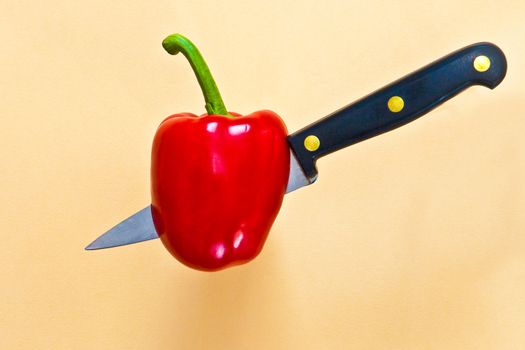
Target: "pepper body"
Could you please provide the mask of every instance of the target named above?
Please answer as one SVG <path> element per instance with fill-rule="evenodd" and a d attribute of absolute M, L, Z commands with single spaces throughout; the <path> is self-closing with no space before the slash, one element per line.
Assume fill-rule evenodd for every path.
<path fill-rule="evenodd" d="M 163 243 L 173 256 L 186 265 L 201 270 L 212 271 L 247 262 L 259 254 L 280 208 L 286 189 L 289 172 L 289 147 L 286 140 L 287 130 L 280 117 L 271 111 L 259 111 L 246 116 L 230 113 L 233 118 L 216 115 L 197 116 L 189 113 L 173 115 L 160 124 L 153 142 L 151 173 L 152 214 L 156 230 Z"/>

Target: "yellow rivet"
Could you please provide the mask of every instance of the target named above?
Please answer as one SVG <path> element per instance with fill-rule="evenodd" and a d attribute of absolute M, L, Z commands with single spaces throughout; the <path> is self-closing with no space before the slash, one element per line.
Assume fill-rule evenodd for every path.
<path fill-rule="evenodd" d="M 397 96 L 392 96 L 388 101 L 388 107 L 390 111 L 396 113 L 401 111 L 404 107 L 404 101 L 401 97 Z"/>
<path fill-rule="evenodd" d="M 304 147 L 309 151 L 316 151 L 320 146 L 320 142 L 319 138 L 314 135 L 308 135 L 304 140 Z"/>
<path fill-rule="evenodd" d="M 490 67 L 491 62 L 489 58 L 487 56 L 481 55 L 476 57 L 473 63 L 474 68 L 479 72 L 483 72 L 487 71 Z"/>

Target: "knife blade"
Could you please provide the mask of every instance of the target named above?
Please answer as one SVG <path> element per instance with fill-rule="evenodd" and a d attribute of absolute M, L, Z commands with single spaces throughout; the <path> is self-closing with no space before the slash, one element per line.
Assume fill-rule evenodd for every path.
<path fill-rule="evenodd" d="M 493 89 L 504 79 L 507 68 L 506 59 L 502 51 L 494 44 L 482 42 L 458 50 L 350 104 L 288 136 L 288 142 L 290 146 L 290 171 L 286 193 L 314 183 L 318 175 L 316 161 L 321 157 L 356 143 L 392 130 L 417 119 L 470 86 L 479 85 Z M 158 238 L 151 215 L 151 208 L 148 206 L 115 226 L 87 246 L 86 251 L 125 245 Z"/>
<path fill-rule="evenodd" d="M 87 250 L 93 250 L 102 249 L 137 243 L 158 238 L 153 222 L 151 212 L 151 206 L 148 206 L 118 224 L 100 236 L 85 248 Z M 286 193 L 290 192 L 308 185 L 312 183 L 303 172 L 294 154 L 290 150 L 290 171 Z"/>

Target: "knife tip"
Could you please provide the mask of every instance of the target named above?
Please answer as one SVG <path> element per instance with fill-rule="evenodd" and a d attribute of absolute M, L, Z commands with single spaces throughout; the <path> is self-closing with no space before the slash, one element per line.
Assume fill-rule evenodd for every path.
<path fill-rule="evenodd" d="M 91 243 L 84 248 L 84 250 L 88 251 L 93 250 L 99 249 L 100 248 L 95 245 L 95 242 L 93 242 Z"/>

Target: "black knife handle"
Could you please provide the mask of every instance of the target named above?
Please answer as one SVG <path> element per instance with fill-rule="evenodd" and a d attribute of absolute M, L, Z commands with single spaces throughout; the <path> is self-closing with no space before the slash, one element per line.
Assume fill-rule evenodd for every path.
<path fill-rule="evenodd" d="M 399 127 L 416 119 L 472 85 L 482 85 L 492 89 L 502 81 L 506 73 L 506 60 L 502 51 L 496 46 L 490 43 L 478 43 L 466 47 L 450 54 L 390 84 L 304 128 L 290 135 L 288 141 L 308 179 L 313 182 L 317 178 L 316 159 L 348 146 Z"/>

